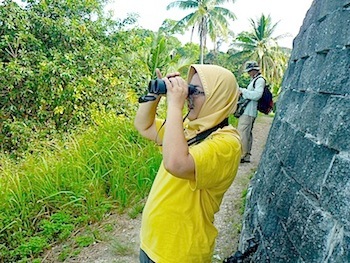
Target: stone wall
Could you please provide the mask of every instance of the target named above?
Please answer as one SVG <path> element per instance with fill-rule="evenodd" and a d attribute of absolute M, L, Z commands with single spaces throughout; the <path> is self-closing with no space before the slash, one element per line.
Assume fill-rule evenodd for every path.
<path fill-rule="evenodd" d="M 247 249 L 248 239 L 254 236 L 259 245 L 253 256 L 252 262 L 350 262 L 350 53 L 350 0 L 315 0 L 308 12 L 298 35 L 294 40 L 293 50 L 283 82 L 283 89 L 277 105 L 277 111 L 258 170 L 253 179 L 249 190 L 242 232 L 240 239 L 239 249 L 243 252 Z"/>

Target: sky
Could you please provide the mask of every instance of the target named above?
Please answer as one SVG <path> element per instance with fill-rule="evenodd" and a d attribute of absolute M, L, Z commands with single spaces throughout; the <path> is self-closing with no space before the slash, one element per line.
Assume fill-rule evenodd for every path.
<path fill-rule="evenodd" d="M 250 24 L 249 19 L 257 20 L 262 14 L 271 16 L 273 25 L 278 22 L 274 37 L 286 34 L 291 35 L 282 39 L 279 43 L 280 46 L 292 48 L 293 39 L 297 36 L 305 16 L 313 1 L 314 0 L 236 0 L 234 4 L 225 4 L 223 6 L 231 10 L 236 15 L 237 19 L 230 24 L 230 29 L 236 34 L 250 29 Z M 106 6 L 106 10 L 111 10 L 116 18 L 122 19 L 127 17 L 127 13 L 136 13 L 139 15 L 138 24 L 141 28 L 157 31 L 166 17 L 174 20 L 179 20 L 192 11 L 188 10 L 180 10 L 176 8 L 170 10 L 166 10 L 166 6 L 176 0 L 110 0 L 110 3 Z M 183 36 L 176 35 L 183 44 L 190 41 L 190 34 L 189 32 Z M 208 47 L 210 49 L 210 41 L 207 39 Z M 197 40 L 194 38 L 195 43 L 199 41 Z"/>

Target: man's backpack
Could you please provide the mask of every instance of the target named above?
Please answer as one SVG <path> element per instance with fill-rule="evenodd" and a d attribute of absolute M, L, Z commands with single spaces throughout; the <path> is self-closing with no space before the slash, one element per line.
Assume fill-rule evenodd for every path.
<path fill-rule="evenodd" d="M 261 77 L 262 78 L 265 80 L 265 84 L 264 89 L 262 96 L 258 101 L 258 108 L 257 106 L 258 111 L 259 111 L 265 114 L 269 114 L 273 109 L 274 104 L 273 101 L 272 96 L 273 98 L 271 91 L 269 90 L 269 86 L 266 81 L 262 76 L 260 76 L 256 78 L 253 83 L 253 87 L 255 90 L 255 83 L 257 79 Z"/>

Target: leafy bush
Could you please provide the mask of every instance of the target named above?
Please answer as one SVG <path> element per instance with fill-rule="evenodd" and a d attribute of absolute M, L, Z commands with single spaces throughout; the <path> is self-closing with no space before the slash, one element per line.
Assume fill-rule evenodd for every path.
<path fill-rule="evenodd" d="M 91 110 L 104 108 L 115 111 L 119 114 L 130 115 L 135 111 L 136 95 L 141 87 L 144 88 L 151 75 L 146 62 L 147 44 L 151 42 L 153 35 L 149 34 L 146 38 L 142 39 L 144 31 L 134 30 L 125 31 L 121 29 L 131 21 L 118 23 L 102 16 L 102 6 L 100 1 L 58 1 L 40 2 L 32 1 L 24 7 L 20 7 L 14 2 L 9 0 L 0 5 L 0 30 L 2 34 L 0 40 L 0 81 L 1 89 L 0 130 L 1 150 L 16 157 L 27 150 L 31 142 L 49 137 L 53 134 L 72 131 L 78 125 L 91 123 Z M 96 20 L 90 18 L 96 16 Z"/>

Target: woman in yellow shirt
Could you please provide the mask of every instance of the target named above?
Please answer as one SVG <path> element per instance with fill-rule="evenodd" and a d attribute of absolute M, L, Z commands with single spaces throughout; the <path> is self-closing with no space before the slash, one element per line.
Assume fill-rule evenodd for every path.
<path fill-rule="evenodd" d="M 218 212 L 223 196 L 233 181 L 239 165 L 241 152 L 241 144 L 237 130 L 228 124 L 227 117 L 235 111 L 238 98 L 238 86 L 234 75 L 228 70 L 216 65 L 191 65 L 188 76 L 188 82 L 180 77 L 179 73 L 168 74 L 163 80 L 166 85 L 167 113 L 165 122 L 155 118 L 158 104 L 162 96 L 158 94 L 147 94 L 154 99 L 142 101 L 136 115 L 134 123 L 140 134 L 162 146 L 163 159 L 149 195 L 143 212 L 140 236 L 141 242 L 140 262 L 173 263 L 192 263 L 196 262 L 201 263 L 211 262 L 217 231 L 214 225 L 214 214 Z M 217 129 L 203 140 L 195 139 L 212 128 Z M 189 111 L 183 123 L 183 109 L 187 101 Z M 157 70 L 158 77 L 162 77 Z M 189 85 L 192 87 L 191 95 Z"/>

